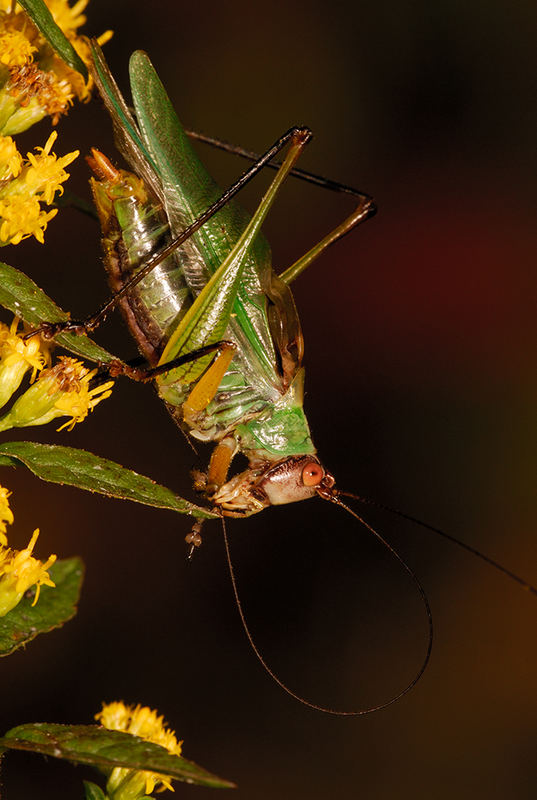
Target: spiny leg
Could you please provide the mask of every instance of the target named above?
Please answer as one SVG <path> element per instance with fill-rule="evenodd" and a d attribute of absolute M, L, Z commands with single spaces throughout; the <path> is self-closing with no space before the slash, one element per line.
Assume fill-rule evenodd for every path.
<path fill-rule="evenodd" d="M 222 340 L 217 342 L 198 348 L 155 367 L 139 366 L 143 360 L 137 358 L 129 362 L 125 362 L 115 359 L 100 369 L 100 377 L 105 376 L 115 378 L 119 376 L 124 376 L 139 382 L 147 382 L 171 370 L 196 361 L 217 351 L 235 350 L 234 343 Z"/>
<path fill-rule="evenodd" d="M 216 213 L 223 207 L 270 161 L 291 141 L 298 136 L 304 136 L 306 131 L 308 140 L 312 134 L 306 129 L 293 127 L 277 140 L 273 146 L 254 164 L 205 211 L 178 236 L 170 242 L 167 246 L 150 258 L 143 268 L 138 271 L 117 293 L 110 298 L 94 313 L 82 321 L 68 320 L 63 322 L 53 323 L 44 322 L 34 332 L 40 333 L 45 339 L 52 339 L 59 333 L 68 331 L 80 335 L 87 335 L 96 329 L 104 320 L 109 312 L 116 307 L 122 297 L 130 291 L 147 275 L 209 220 Z"/>

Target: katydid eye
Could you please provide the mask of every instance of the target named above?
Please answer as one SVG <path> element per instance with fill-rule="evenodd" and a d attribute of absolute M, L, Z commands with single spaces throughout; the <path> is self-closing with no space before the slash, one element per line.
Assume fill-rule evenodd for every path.
<path fill-rule="evenodd" d="M 318 485 L 324 477 L 324 470 L 317 462 L 310 462 L 302 469 L 302 481 L 305 486 L 310 487 Z"/>

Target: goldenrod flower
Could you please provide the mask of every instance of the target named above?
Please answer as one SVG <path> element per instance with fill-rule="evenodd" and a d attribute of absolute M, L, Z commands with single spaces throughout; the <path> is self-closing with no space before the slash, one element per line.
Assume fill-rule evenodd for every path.
<path fill-rule="evenodd" d="M 4 546 L 7 545 L 7 535 L 6 537 L 7 524 L 12 524 L 14 520 L 14 515 L 10 508 L 8 500 L 11 493 L 4 487 L 0 486 L 0 545 Z"/>
<path fill-rule="evenodd" d="M 33 235 L 40 243 L 44 243 L 44 233 L 49 221 L 57 214 L 57 209 L 46 211 L 41 208 L 41 203 L 52 204 L 56 192 L 63 193 L 63 184 L 70 176 L 64 169 L 79 155 L 79 151 L 75 151 L 59 158 L 51 151 L 58 134 L 54 131 L 49 137 L 44 147 L 36 147 L 36 153 L 27 153 L 27 159 L 23 161 L 15 146 L 11 137 L 0 137 L 0 175 L 5 176 L 0 182 L 0 247 L 9 244 L 18 244 L 21 240 Z"/>
<path fill-rule="evenodd" d="M 48 346 L 37 334 L 26 341 L 17 333 L 18 321 L 16 317 L 10 327 L 0 322 L 0 409 L 4 406 L 19 387 L 26 372 L 32 368 L 31 383 L 35 380 L 37 372 L 42 370 L 50 361 Z"/>
<path fill-rule="evenodd" d="M 81 13 L 88 6 L 89 0 L 78 0 L 72 8 L 66 0 L 46 0 L 47 5 L 55 21 L 62 30 L 88 68 L 91 62 L 89 44 L 86 38 L 77 34 L 77 29 L 86 23 L 86 16 Z M 80 101 L 87 102 L 90 98 L 93 87 L 93 80 L 90 74 L 89 81 L 85 83 L 81 74 L 69 68 L 62 60 L 54 56 L 53 69 L 59 80 L 64 80 L 68 81 L 74 93 Z M 109 30 L 97 37 L 97 42 L 101 46 L 110 40 L 114 34 Z"/>
<path fill-rule="evenodd" d="M 95 717 L 103 726 L 111 730 L 123 731 L 159 745 L 175 755 L 181 755 L 182 741 L 177 740 L 174 732 L 166 728 L 163 716 L 159 716 L 157 711 L 140 705 L 129 706 L 121 702 L 113 702 L 109 704 L 103 704 L 102 710 Z M 165 789 L 173 790 L 170 777 L 148 771 L 140 771 L 124 768 L 114 768 L 110 773 L 107 784 L 107 793 L 112 800 L 135 800 L 145 795 L 150 795 L 154 790 L 161 791 Z"/>
<path fill-rule="evenodd" d="M 9 136 L 5 137 L 0 137 L 0 181 L 5 181 L 18 176 L 22 169 L 23 159 L 19 152 L 13 139 Z"/>
<path fill-rule="evenodd" d="M 79 73 L 66 65 L 50 46 L 19 5 L 1 0 L 0 5 L 0 132 L 5 135 L 19 133 L 49 114 L 54 124 L 67 111 L 75 96 L 84 101 L 89 100 L 93 82 L 90 77 L 87 84 Z M 71 7 L 67 0 L 45 0 L 54 19 L 85 63 L 89 65 L 89 49 L 87 41 L 78 35 L 77 29 L 87 21 L 82 13 L 89 0 L 80 0 Z M 101 45 L 111 37 L 112 33 L 108 31 L 97 39 Z"/>
<path fill-rule="evenodd" d="M 17 399 L 9 411 L 0 421 L 0 431 L 15 427 L 23 427 L 46 424 L 56 418 L 66 416 L 72 418 L 57 430 L 67 429 L 71 430 L 77 422 L 82 422 L 98 403 L 110 396 L 113 380 L 93 388 L 89 388 L 90 381 L 97 374 L 97 369 L 89 370 L 81 362 L 69 357 L 62 357 L 55 366 L 43 371 L 37 380 L 22 396 Z"/>
<path fill-rule="evenodd" d="M 0 35 L 0 63 L 7 67 L 14 66 L 21 66 L 31 61 L 33 57 L 32 54 L 37 51 L 37 47 L 29 41 L 22 31 L 14 30 L 8 30 L 3 23 Z"/>
<path fill-rule="evenodd" d="M 3 616 L 13 609 L 20 601 L 25 593 L 31 586 L 36 585 L 36 593 L 32 605 L 36 604 L 39 597 L 41 585 L 55 586 L 47 571 L 56 559 L 56 555 L 51 555 L 44 563 L 33 557 L 32 553 L 39 534 L 39 529 L 36 528 L 28 545 L 24 550 L 18 551 L 0 545 L 0 616 Z"/>

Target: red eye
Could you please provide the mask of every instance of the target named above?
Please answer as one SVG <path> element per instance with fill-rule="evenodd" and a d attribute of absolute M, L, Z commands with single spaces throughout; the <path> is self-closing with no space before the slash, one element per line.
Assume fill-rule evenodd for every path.
<path fill-rule="evenodd" d="M 322 480 L 324 476 L 324 470 L 317 462 L 310 462 L 302 469 L 302 481 L 305 486 L 310 487 L 317 486 Z"/>

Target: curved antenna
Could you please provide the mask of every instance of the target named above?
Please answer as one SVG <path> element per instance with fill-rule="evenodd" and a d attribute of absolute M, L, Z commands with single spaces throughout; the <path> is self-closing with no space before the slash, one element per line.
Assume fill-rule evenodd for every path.
<path fill-rule="evenodd" d="M 525 590 L 537 596 L 537 587 L 527 581 L 485 554 L 448 533 L 406 513 L 377 502 L 369 498 L 363 497 L 344 491 L 337 489 L 335 492 L 336 496 L 343 496 L 352 498 L 365 505 L 369 505 L 376 508 L 389 512 L 420 526 L 425 529 L 434 533 L 472 554 L 520 585 Z"/>
<path fill-rule="evenodd" d="M 227 561 L 234 595 L 242 625 L 250 645 L 261 665 L 271 678 L 291 697 L 311 709 L 335 716 L 360 716 L 384 709 L 395 703 L 408 693 L 417 683 L 424 673 L 430 658 L 433 640 L 433 625 L 431 609 L 425 592 L 415 573 L 391 545 L 371 526 L 363 519 L 335 496 L 321 495 L 326 499 L 345 510 L 354 517 L 372 533 L 401 565 L 414 583 L 423 602 L 426 614 L 428 627 L 428 640 L 425 658 L 418 672 L 407 686 L 392 698 L 378 705 L 356 710 L 338 710 L 316 704 L 298 695 L 286 685 L 282 681 L 268 665 L 255 643 L 248 626 L 239 596 L 236 580 L 231 558 L 229 543 L 224 517 L 221 517 Z"/>

